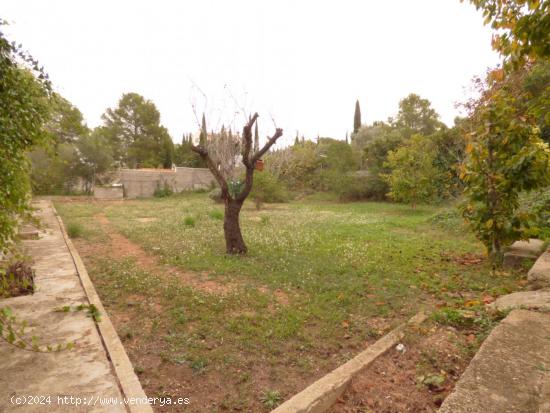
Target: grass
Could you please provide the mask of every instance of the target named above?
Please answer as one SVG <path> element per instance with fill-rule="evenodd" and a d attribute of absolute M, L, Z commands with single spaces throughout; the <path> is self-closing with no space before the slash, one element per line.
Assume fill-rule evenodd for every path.
<path fill-rule="evenodd" d="M 78 223 L 72 222 L 67 225 L 67 233 L 70 238 L 77 238 L 82 236 L 83 230 L 82 225 Z"/>
<path fill-rule="evenodd" d="M 434 306 L 460 308 L 468 300 L 481 300 L 488 295 L 495 296 L 518 289 L 519 275 L 512 273 L 493 274 L 485 261 L 463 266 L 458 258 L 466 254 L 481 254 L 483 248 L 471 235 L 460 229 L 460 222 L 452 211 L 439 207 L 425 206 L 416 208 L 388 203 L 336 203 L 328 199 L 311 198 L 283 205 L 267 205 L 257 212 L 252 203 L 246 204 L 241 217 L 241 227 L 250 252 L 245 258 L 225 255 L 221 211 L 206 194 L 186 194 L 159 199 L 155 198 L 117 203 L 55 203 L 65 222 L 79 223 L 84 229 L 76 247 L 104 244 L 107 237 L 94 217 L 104 213 L 113 228 L 169 266 L 200 275 L 210 282 L 234 287 L 226 294 L 211 294 L 184 283 L 178 277 L 151 273 L 140 267 L 134 258 L 97 254 L 85 256 L 85 262 L 109 313 L 124 313 L 132 319 L 123 328 L 132 330 L 132 344 L 155 342 L 154 350 L 165 363 L 186 367 L 194 380 L 211 380 L 222 371 L 224 384 L 243 397 L 226 398 L 222 404 L 230 410 L 242 404 L 256 411 L 266 410 L 266 402 L 259 402 L 271 389 L 277 388 L 284 399 L 302 387 L 309 379 L 331 369 L 354 355 L 386 330 L 422 308 Z M 269 376 L 261 380 L 240 380 L 244 376 L 257 377 L 265 370 Z M 386 322 L 384 330 L 370 325 L 371 321 L 380 319 Z M 144 297 L 136 304 L 129 305 L 130 297 Z M 451 322 L 456 314 L 450 312 L 442 315 Z M 144 378 L 154 369 L 144 367 Z M 146 222 L 138 221 L 143 217 L 156 218 Z M 219 390 L 212 390 L 212 401 Z"/>

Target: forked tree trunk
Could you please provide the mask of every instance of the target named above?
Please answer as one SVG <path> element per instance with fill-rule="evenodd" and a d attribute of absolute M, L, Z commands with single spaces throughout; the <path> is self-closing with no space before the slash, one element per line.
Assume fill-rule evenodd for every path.
<path fill-rule="evenodd" d="M 251 156 L 252 142 L 252 136 L 251 129 L 259 116 L 256 112 L 249 120 L 243 129 L 242 142 L 242 162 L 245 168 L 245 180 L 244 185 L 238 194 L 231 195 L 229 189 L 227 179 L 223 175 L 218 168 L 218 163 L 212 159 L 205 145 L 192 146 L 192 150 L 200 155 L 206 164 L 220 186 L 222 198 L 225 203 L 224 230 L 226 245 L 226 252 L 229 254 L 246 254 L 247 248 L 241 233 L 239 220 L 239 216 L 243 203 L 250 193 L 253 183 L 253 176 L 256 164 L 261 158 L 282 135 L 283 133 L 282 129 L 276 128 L 275 134 L 270 138 L 261 149 L 257 150 Z"/>
<path fill-rule="evenodd" d="M 248 251 L 241 232 L 239 218 L 240 211 L 242 207 L 243 202 L 238 200 L 226 199 L 225 202 L 224 228 L 224 232 L 226 244 L 226 252 L 229 254 L 244 254 Z"/>

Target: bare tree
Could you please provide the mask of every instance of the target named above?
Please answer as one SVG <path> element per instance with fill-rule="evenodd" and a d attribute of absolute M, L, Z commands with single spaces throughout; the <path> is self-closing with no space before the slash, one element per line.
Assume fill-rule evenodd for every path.
<path fill-rule="evenodd" d="M 241 139 L 241 161 L 245 168 L 245 180 L 243 186 L 231 192 L 227 179 L 219 168 L 219 162 L 211 155 L 207 146 L 203 145 L 193 146 L 192 149 L 201 156 L 216 179 L 221 189 L 221 196 L 225 203 L 224 232 L 226 244 L 226 250 L 228 254 L 244 254 L 248 251 L 241 232 L 239 218 L 241 209 L 244 202 L 250 193 L 253 185 L 253 179 L 256 163 L 276 142 L 283 134 L 282 128 L 276 128 L 274 135 L 270 137 L 263 147 L 256 151 L 252 151 L 253 142 L 252 129 L 259 116 L 256 112 L 248 121 L 244 127 Z"/>

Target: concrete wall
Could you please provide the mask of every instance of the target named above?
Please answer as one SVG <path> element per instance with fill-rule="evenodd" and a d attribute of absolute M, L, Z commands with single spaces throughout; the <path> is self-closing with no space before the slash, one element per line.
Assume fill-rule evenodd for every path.
<path fill-rule="evenodd" d="M 120 183 L 122 183 L 124 188 L 124 195 L 129 198 L 142 197 L 149 197 L 153 196 L 155 191 L 158 187 L 162 187 L 166 184 L 175 192 L 205 188 L 209 187 L 215 180 L 213 176 L 209 170 L 205 168 L 197 168 L 177 167 L 174 169 L 122 169 L 120 172 Z"/>
<path fill-rule="evenodd" d="M 94 186 L 94 198 L 98 199 L 107 200 L 123 199 L 123 190 L 122 186 L 105 187 L 99 186 Z"/>

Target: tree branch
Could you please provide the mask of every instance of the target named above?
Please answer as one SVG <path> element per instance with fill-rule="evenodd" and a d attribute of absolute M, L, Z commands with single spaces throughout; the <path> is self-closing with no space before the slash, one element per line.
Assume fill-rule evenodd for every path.
<path fill-rule="evenodd" d="M 256 121 L 259 116 L 256 112 L 249 120 L 247 124 L 243 127 L 243 131 L 242 142 L 243 143 L 242 150 L 242 162 L 247 169 L 253 165 L 250 160 L 250 153 L 252 146 L 252 127 Z"/>
<path fill-rule="evenodd" d="M 191 149 L 201 157 L 206 163 L 209 169 L 216 179 L 221 189 L 221 195 L 222 199 L 230 199 L 230 195 L 226 179 L 222 175 L 218 169 L 215 163 L 211 158 L 208 151 L 205 147 L 201 145 L 196 146 L 191 144 Z"/>
<path fill-rule="evenodd" d="M 253 164 L 263 156 L 276 142 L 283 134 L 283 130 L 281 128 L 277 128 L 275 133 L 257 153 L 252 156 L 251 163 Z"/>
<path fill-rule="evenodd" d="M 277 139 L 281 137 L 284 131 L 280 128 L 277 128 L 275 133 L 258 152 L 254 154 L 252 158 L 248 162 L 248 164 L 245 163 L 243 157 L 243 163 L 246 167 L 246 172 L 245 183 L 244 187 L 236 198 L 236 200 L 240 201 L 244 201 L 247 197 L 252 189 L 253 181 L 253 177 L 256 161 L 262 157 L 270 148 L 272 146 L 276 143 Z M 248 125 L 250 128 L 249 132 L 251 137 L 251 129 L 252 124 L 250 121 Z M 251 143 L 251 138 L 249 143 Z M 249 153 L 250 148 L 248 148 Z"/>

